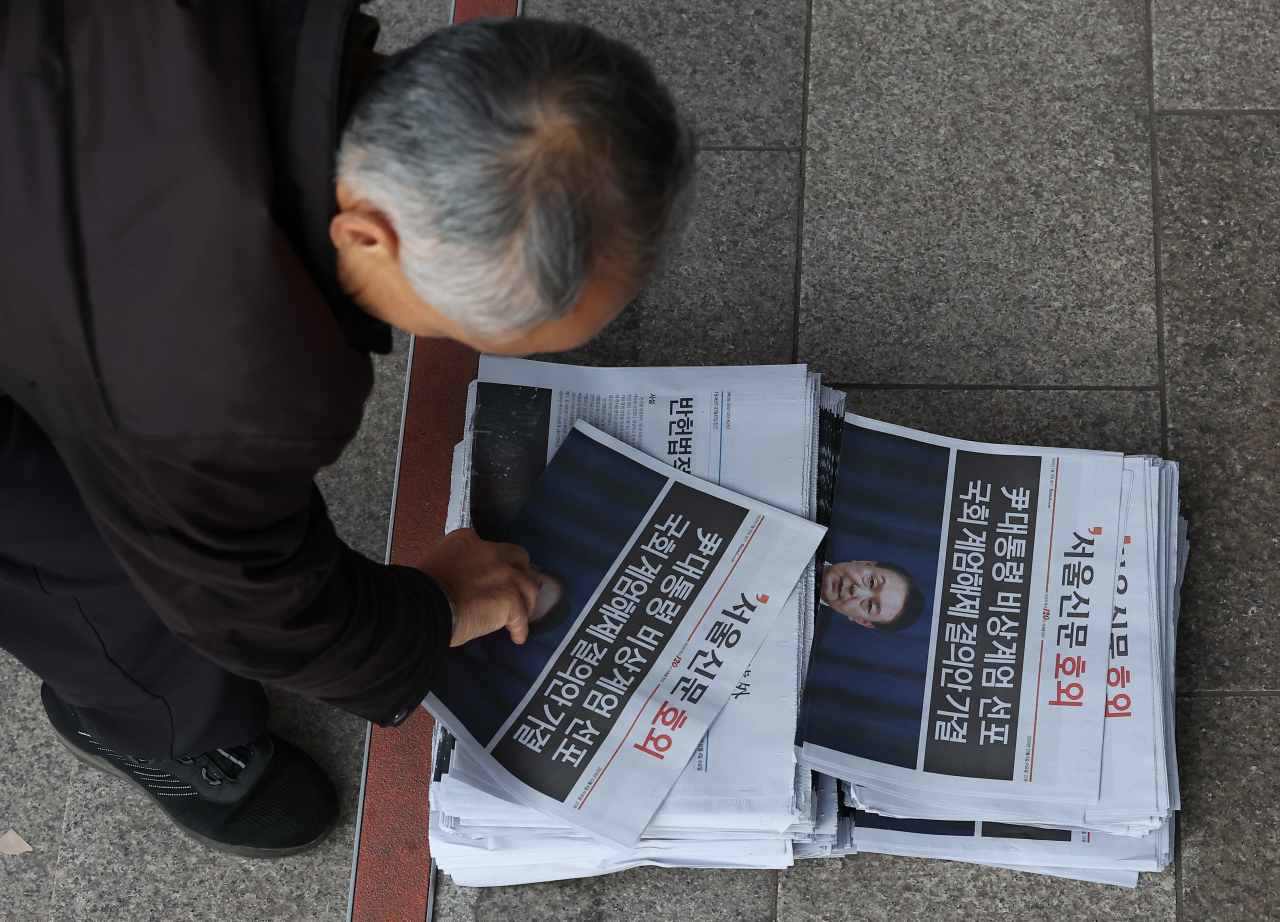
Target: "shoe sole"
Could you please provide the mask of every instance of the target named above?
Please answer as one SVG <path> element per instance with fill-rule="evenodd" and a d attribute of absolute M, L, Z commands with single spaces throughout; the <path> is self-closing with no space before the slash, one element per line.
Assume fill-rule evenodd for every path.
<path fill-rule="evenodd" d="M 143 794 L 156 805 L 173 824 L 179 830 L 190 838 L 211 849 L 240 857 L 259 859 L 283 858 L 303 853 L 317 847 L 330 835 L 339 818 L 336 814 L 327 827 L 314 839 L 304 844 L 285 848 L 268 848 L 230 845 L 204 836 L 182 825 L 172 818 L 153 794 L 129 775 L 104 758 L 87 753 L 70 743 L 55 728 L 55 735 L 63 746 L 78 760 L 88 766 L 125 782 Z"/>

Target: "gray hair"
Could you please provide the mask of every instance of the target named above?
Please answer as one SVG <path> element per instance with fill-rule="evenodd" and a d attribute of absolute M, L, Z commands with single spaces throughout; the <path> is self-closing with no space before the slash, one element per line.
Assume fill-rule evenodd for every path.
<path fill-rule="evenodd" d="M 385 214 L 400 236 L 400 260 L 411 286 L 432 308 L 468 331 L 485 335 L 524 330 L 564 316 L 576 302 L 591 270 L 604 259 L 630 260 L 644 275 L 657 260 L 674 205 L 692 174 L 693 136 L 664 88 L 639 53 L 584 26 L 527 19 L 481 20 L 440 30 L 393 59 L 360 99 L 343 134 L 338 170 L 342 183 Z"/>

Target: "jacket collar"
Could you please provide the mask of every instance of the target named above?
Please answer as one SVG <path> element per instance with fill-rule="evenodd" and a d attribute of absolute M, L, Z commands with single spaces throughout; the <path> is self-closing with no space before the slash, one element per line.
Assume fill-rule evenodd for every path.
<path fill-rule="evenodd" d="M 336 254 L 327 229 L 337 210 L 334 190 L 337 147 L 355 95 L 352 91 L 351 62 L 358 50 L 371 50 L 378 34 L 378 21 L 358 11 L 363 0 L 256 0 L 266 107 L 276 178 L 272 207 L 274 215 L 332 309 L 350 346 L 386 355 L 392 348 L 391 328 L 362 310 L 343 292 L 337 277 Z"/>

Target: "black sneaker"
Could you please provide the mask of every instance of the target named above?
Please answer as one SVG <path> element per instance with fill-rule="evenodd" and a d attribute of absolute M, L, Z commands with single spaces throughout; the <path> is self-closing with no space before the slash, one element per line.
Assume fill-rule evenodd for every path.
<path fill-rule="evenodd" d="M 96 742 L 84 728 L 72 707 L 57 697 L 48 684 L 42 683 L 41 695 L 43 706 L 61 742 L 82 762 L 133 784 L 154 801 L 184 833 L 213 849 L 248 858 L 284 857 L 307 851 L 326 839 L 338 817 L 338 799 L 336 789 L 309 756 L 288 742 L 266 731 L 248 745 L 214 750 L 192 758 L 172 760 L 148 760 L 121 755 Z"/>

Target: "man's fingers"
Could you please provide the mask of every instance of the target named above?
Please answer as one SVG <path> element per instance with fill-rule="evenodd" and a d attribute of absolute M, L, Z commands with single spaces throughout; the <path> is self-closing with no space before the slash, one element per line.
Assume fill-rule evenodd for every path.
<path fill-rule="evenodd" d="M 540 580 L 530 573 L 517 571 L 513 575 L 517 590 L 525 604 L 526 619 L 533 614 L 541 586 Z"/>
<path fill-rule="evenodd" d="M 525 549 L 514 544 L 484 541 L 471 529 L 459 529 L 447 535 L 422 557 L 418 568 L 436 579 L 453 601 L 458 620 L 455 641 L 461 643 L 503 627 L 508 628 L 514 643 L 523 643 L 528 635 L 528 620 L 535 608 L 540 588 L 540 581 Z"/>
<path fill-rule="evenodd" d="M 521 619 L 507 625 L 513 643 L 519 645 L 524 643 L 527 639 L 529 632 L 527 619 Z"/>
<path fill-rule="evenodd" d="M 529 634 L 528 625 L 529 619 L 532 614 L 538 593 L 538 587 L 536 581 L 525 573 L 515 571 L 513 575 L 515 582 L 515 587 L 520 597 L 520 606 L 515 610 L 505 626 L 509 631 L 513 642 L 519 645 L 525 642 Z"/>

